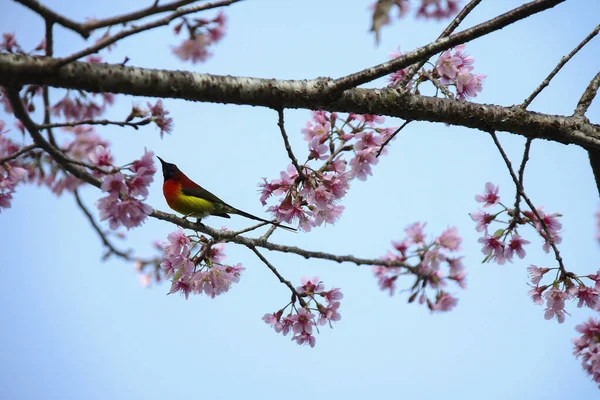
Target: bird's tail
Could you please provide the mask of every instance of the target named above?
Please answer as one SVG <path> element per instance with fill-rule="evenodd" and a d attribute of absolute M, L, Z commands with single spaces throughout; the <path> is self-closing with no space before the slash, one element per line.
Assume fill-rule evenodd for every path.
<path fill-rule="evenodd" d="M 297 231 L 297 229 L 275 222 L 264 219 L 248 213 L 238 209 L 234 209 L 234 213 L 247 218 L 258 221 L 274 225 L 281 228 L 291 231 Z"/>

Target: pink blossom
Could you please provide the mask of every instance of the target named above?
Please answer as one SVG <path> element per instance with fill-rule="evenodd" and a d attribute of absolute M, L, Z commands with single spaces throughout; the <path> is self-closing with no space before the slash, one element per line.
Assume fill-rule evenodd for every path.
<path fill-rule="evenodd" d="M 451 227 L 442 232 L 442 234 L 434 241 L 442 247 L 451 251 L 456 251 L 460 250 L 460 245 L 463 239 L 459 235 L 456 227 Z"/>
<path fill-rule="evenodd" d="M 424 229 L 427 223 L 416 222 L 404 228 L 404 230 L 410 239 L 410 244 L 414 244 L 419 245 L 423 244 L 426 237 L 425 232 L 424 234 Z"/>
<path fill-rule="evenodd" d="M 502 243 L 498 237 L 494 236 L 484 236 L 477 241 L 483 245 L 481 252 L 487 256 L 489 261 L 495 261 L 500 265 L 504 264 L 506 260 L 505 255 L 505 250 L 504 243 Z"/>
<path fill-rule="evenodd" d="M 544 274 L 548 272 L 550 270 L 547 268 L 539 268 L 534 265 L 529 266 L 527 269 L 529 273 L 532 284 L 537 285 L 538 285 L 542 278 Z"/>
<path fill-rule="evenodd" d="M 456 78 L 457 98 L 461 100 L 465 100 L 471 98 L 476 97 L 478 93 L 482 91 L 482 87 L 483 81 L 486 77 L 486 75 L 478 74 L 473 74 L 465 70 L 461 70 Z"/>
<path fill-rule="evenodd" d="M 190 61 L 194 64 L 198 62 L 205 62 L 212 54 L 206 49 L 210 44 L 210 40 L 203 34 L 199 34 L 194 37 L 183 41 L 180 45 L 172 48 L 172 52 L 179 58 L 184 61 Z"/>
<path fill-rule="evenodd" d="M 375 115 L 367 114 L 352 114 L 352 117 L 358 121 L 363 122 L 372 127 L 376 124 L 380 124 L 384 123 L 385 119 L 384 117 Z"/>
<path fill-rule="evenodd" d="M 160 135 L 162 139 L 164 134 L 165 133 L 170 133 L 173 128 L 173 119 L 167 116 L 169 113 L 169 111 L 165 110 L 161 98 L 153 105 L 147 103 L 152 116 L 154 122 L 160 130 Z"/>
<path fill-rule="evenodd" d="M 325 160 L 329 157 L 327 154 L 329 150 L 328 146 L 324 144 L 320 144 L 320 140 L 318 137 L 314 137 L 309 144 L 309 154 L 308 159 Z"/>
<path fill-rule="evenodd" d="M 485 187 L 485 191 L 483 195 L 476 195 L 475 198 L 477 202 L 484 203 L 483 207 L 488 207 L 499 203 L 500 197 L 498 196 L 499 190 L 499 186 L 495 186 L 492 182 L 488 182 Z"/>
<path fill-rule="evenodd" d="M 2 42 L 0 42 L 0 50 L 3 50 L 11 53 L 16 52 L 22 52 L 22 50 L 18 43 L 17 43 L 15 34 L 13 33 L 3 33 L 2 36 Z"/>
<path fill-rule="evenodd" d="M 435 19 L 438 20 L 451 17 L 458 12 L 459 8 L 459 4 L 458 0 L 421 0 L 421 5 L 418 10 L 416 16 L 418 17 Z"/>
<path fill-rule="evenodd" d="M 549 291 L 545 293 L 546 303 L 547 308 L 545 309 L 545 313 L 544 317 L 548 320 L 555 317 L 559 323 L 563 323 L 565 319 L 565 315 L 566 311 L 564 309 L 565 305 L 565 301 L 569 296 L 566 292 L 562 291 L 555 287 L 552 287 Z"/>
<path fill-rule="evenodd" d="M 306 127 L 301 130 L 304 135 L 304 140 L 310 143 L 313 139 L 318 138 L 321 143 L 325 141 L 329 135 L 331 130 L 331 125 L 329 121 L 317 122 L 314 124 L 310 121 L 308 121 Z"/>
<path fill-rule="evenodd" d="M 107 149 L 102 145 L 97 145 L 94 151 L 89 154 L 89 158 L 92 163 L 96 165 L 101 167 L 108 166 L 112 165 L 113 159 L 109 149 Z"/>
<path fill-rule="evenodd" d="M 481 232 L 485 231 L 487 234 L 487 228 L 490 223 L 495 220 L 495 215 L 487 213 L 482 211 L 478 211 L 478 212 L 470 214 L 471 219 L 477 223 L 476 227 L 476 231 Z"/>
<path fill-rule="evenodd" d="M 458 299 L 443 291 L 436 297 L 436 302 L 433 306 L 432 311 L 435 312 L 442 312 L 451 311 L 458 303 Z"/>
<path fill-rule="evenodd" d="M 330 303 L 334 302 L 343 298 L 343 294 L 340 290 L 339 288 L 334 288 L 329 291 L 321 293 L 321 295 L 325 297 L 328 303 Z"/>
<path fill-rule="evenodd" d="M 107 175 L 102 179 L 101 191 L 109 193 L 109 197 L 118 198 L 121 193 L 128 193 L 127 187 L 124 181 L 124 176 L 120 172 L 116 172 L 118 173 Z"/>
<path fill-rule="evenodd" d="M 543 300 L 542 296 L 543 292 L 547 289 L 548 286 L 543 286 L 541 287 L 534 287 L 528 291 L 528 293 L 531 297 L 531 298 L 534 303 L 534 304 L 541 305 L 543 304 Z"/>
<path fill-rule="evenodd" d="M 169 294 L 180 292 L 185 296 L 186 300 L 188 299 L 189 295 L 192 291 L 192 284 L 190 276 L 183 276 L 178 279 L 173 280 L 171 288 Z"/>
<path fill-rule="evenodd" d="M 301 285 L 296 288 L 299 294 L 306 294 L 304 293 L 313 294 L 324 290 L 324 286 L 317 275 L 314 277 L 309 279 L 308 277 L 301 277 Z"/>
<path fill-rule="evenodd" d="M 313 320 L 315 316 L 306 309 L 304 308 L 299 308 L 297 314 L 292 316 L 291 318 L 294 323 L 292 327 L 293 332 L 297 334 L 304 332 L 308 333 L 308 334 L 312 333 L 312 329 L 314 325 Z"/>
<path fill-rule="evenodd" d="M 522 259 L 525 257 L 526 253 L 522 246 L 526 245 L 531 243 L 524 239 L 518 234 L 514 234 L 511 239 L 505 251 L 504 255 L 508 261 L 512 261 L 513 255 L 515 252 L 518 257 Z"/>
<path fill-rule="evenodd" d="M 600 385 L 600 321 L 594 318 L 590 317 L 588 321 L 576 326 L 576 330 L 581 333 L 580 337 L 574 340 L 574 354 L 577 358 L 581 358 L 582 366 L 585 371 L 591 376 L 594 381 Z"/>
<path fill-rule="evenodd" d="M 291 339 L 296 341 L 298 345 L 308 344 L 311 348 L 315 346 L 316 338 L 308 332 L 305 331 L 295 336 Z"/>
<path fill-rule="evenodd" d="M 585 303 L 585 306 L 589 308 L 594 309 L 598 303 L 600 295 L 600 293 L 596 290 L 594 288 L 588 287 L 582 284 L 578 286 L 578 289 L 574 296 L 579 299 L 577 307 L 582 307 Z"/>
<path fill-rule="evenodd" d="M 330 327 L 332 327 L 332 322 L 338 321 L 341 319 L 341 315 L 339 314 L 338 310 L 340 306 L 340 302 L 332 302 L 326 307 L 322 307 L 324 306 L 319 307 L 319 313 L 318 325 L 324 325 L 328 322 Z"/>

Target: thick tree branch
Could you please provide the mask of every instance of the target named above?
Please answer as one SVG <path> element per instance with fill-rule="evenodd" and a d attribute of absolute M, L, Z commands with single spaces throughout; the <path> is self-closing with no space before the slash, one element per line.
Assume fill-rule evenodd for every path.
<path fill-rule="evenodd" d="M 585 148 L 600 148 L 600 127 L 580 118 L 538 113 L 524 110 L 519 106 L 508 107 L 434 98 L 406 93 L 398 89 L 355 89 L 346 91 L 333 101 L 323 89 L 326 79 L 306 80 L 282 80 L 221 76 L 180 71 L 158 70 L 129 67 L 116 65 L 73 62 L 56 71 L 49 70 L 55 60 L 14 54 L 0 54 L 0 85 L 35 84 L 82 90 L 99 93 L 108 92 L 164 98 L 175 98 L 197 101 L 262 106 L 276 109 L 287 108 L 326 109 L 332 111 L 391 116 L 405 119 L 447 123 L 481 130 L 486 132 L 490 129 L 509 132 L 527 137 L 545 139 L 567 144 L 576 144 Z"/>
<path fill-rule="evenodd" d="M 438 38 L 439 39 L 449 36 L 459 25 L 464 19 L 482 0 L 471 0 L 456 16 L 441 34 Z M 419 62 L 409 67 L 407 71 L 405 76 L 397 83 L 396 87 L 404 87 L 427 61 L 427 59 L 424 59 Z"/>
<path fill-rule="evenodd" d="M 550 82 L 553 78 L 571 58 L 583 48 L 591 39 L 597 35 L 600 30 L 600 25 L 598 25 L 586 38 L 567 55 L 563 57 L 554 69 L 538 87 L 534 91 L 522 104 L 520 107 L 527 108 L 535 98 L 544 88 L 548 86 Z"/>
<path fill-rule="evenodd" d="M 550 8 L 566 0 L 536 0 L 514 9 L 497 17 L 468 29 L 437 40 L 434 42 L 386 62 L 338 79 L 326 89 L 329 93 L 342 91 L 353 88 L 407 67 L 416 62 L 428 59 L 432 56 L 440 52 L 503 28 L 515 22 Z"/>

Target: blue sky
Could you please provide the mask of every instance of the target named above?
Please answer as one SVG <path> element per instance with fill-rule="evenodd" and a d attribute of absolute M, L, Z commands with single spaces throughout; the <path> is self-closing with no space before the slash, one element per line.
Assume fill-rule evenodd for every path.
<path fill-rule="evenodd" d="M 406 304 L 406 296 L 391 297 L 379 290 L 369 268 L 311 260 L 287 254 L 264 253 L 286 278 L 298 283 L 301 276 L 319 275 L 327 287 L 340 287 L 345 295 L 341 308 L 342 320 L 317 336 L 316 348 L 301 347 L 270 329 L 260 317 L 279 308 L 290 298 L 286 288 L 245 248 L 227 246 L 228 261 L 246 266 L 241 282 L 219 298 L 167 296 L 168 285 L 141 288 L 132 265 L 113 258 L 102 263 L 102 245 L 70 196 L 56 197 L 41 188 L 20 185 L 12 208 L 0 214 L 4 276 L 0 283 L 0 399 L 107 399 L 199 397 L 213 399 L 247 397 L 300 399 L 314 396 L 326 398 L 403 397 L 466 399 L 597 398 L 597 389 L 571 354 L 575 326 L 592 314 L 569 303 L 566 323 L 543 320 L 543 310 L 527 297 L 527 265 L 554 266 L 553 257 L 542 252 L 540 241 L 532 240 L 526 260 L 502 266 L 483 264 L 474 225 L 467 214 L 477 209 L 474 199 L 488 180 L 500 185 L 500 195 L 512 199 L 515 192 L 503 161 L 486 133 L 419 121 L 404 130 L 366 182 L 354 182 L 343 203 L 347 210 L 337 224 L 302 234 L 276 233 L 273 240 L 310 249 L 375 258 L 385 253 L 412 221 L 428 221 L 427 232 L 433 235 L 454 224 L 462 235 L 469 288 L 457 291 L 460 305 L 449 314 L 432 315 L 423 307 Z M 128 65 L 267 78 L 339 77 L 386 60 L 391 50 L 407 51 L 434 40 L 446 24 L 407 18 L 384 28 L 378 48 L 369 32 L 368 1 L 306 1 L 301 2 L 247 1 L 226 9 L 230 28 L 207 64 L 184 65 L 170 54 L 169 46 L 179 43 L 167 27 L 122 41 L 105 59 L 114 63 L 130 57 Z M 275 178 L 288 162 L 276 124 L 276 112 L 267 109 L 165 100 L 175 122 L 174 133 L 162 139 L 152 125 L 137 131 L 104 127 L 98 131 L 111 142 L 119 164 L 140 157 L 145 147 L 180 166 L 190 177 L 237 207 L 264 216 L 256 190 L 261 177 Z M 475 71 L 488 75 L 477 102 L 507 105 L 520 104 L 567 53 L 597 25 L 598 4 L 572 1 L 468 44 L 467 51 L 476 58 Z M 577 147 L 536 140 L 525 177 L 525 188 L 534 202 L 563 215 L 564 240 L 560 248 L 567 267 L 578 274 L 597 272 L 599 248 L 594 238 L 598 198 L 586 152 Z M 594 40 L 571 61 L 529 108 L 536 111 L 570 115 L 587 84 L 598 71 L 599 38 Z M 14 2 L 4 2 L 0 16 L 1 31 L 15 32 L 25 48 L 35 47 L 44 33 L 41 19 Z M 89 3 L 54 0 L 43 3 L 74 19 L 108 16 L 148 5 L 147 1 Z M 118 244 L 141 255 L 154 255 L 152 240 L 163 240 L 175 227 L 163 221 L 150 220 Z M 305 110 L 286 111 L 287 130 L 296 153 L 305 156 L 307 148 L 300 132 L 310 114 Z M 508 1 L 485 1 L 463 22 L 466 28 L 521 4 Z M 57 27 L 56 55 L 67 55 L 84 44 L 76 35 Z M 498 136 L 515 163 L 520 160 L 524 139 L 504 132 Z M 122 120 L 133 102 L 153 101 L 121 95 L 108 117 Z M 147 203 L 167 211 L 158 174 Z M 82 194 L 91 207 L 100 193 L 92 187 Z M 587 116 L 598 123 L 600 106 L 596 101 Z M 232 218 L 229 228 L 246 227 L 244 219 Z M 209 225 L 221 227 L 222 219 L 207 219 Z"/>

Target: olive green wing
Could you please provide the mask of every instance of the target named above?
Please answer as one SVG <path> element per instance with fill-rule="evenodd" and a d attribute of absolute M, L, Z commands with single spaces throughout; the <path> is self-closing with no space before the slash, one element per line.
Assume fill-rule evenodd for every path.
<path fill-rule="evenodd" d="M 207 190 L 199 186 L 192 188 L 182 188 L 181 191 L 183 195 L 195 197 L 206 200 L 212 203 L 215 210 L 210 214 L 214 215 L 219 216 L 226 218 L 230 218 L 231 217 L 225 213 L 233 212 L 235 209 L 213 194 Z"/>

